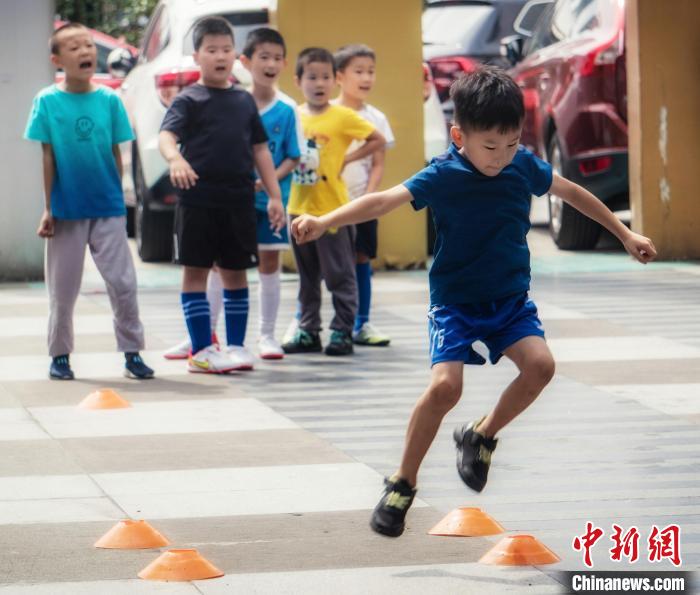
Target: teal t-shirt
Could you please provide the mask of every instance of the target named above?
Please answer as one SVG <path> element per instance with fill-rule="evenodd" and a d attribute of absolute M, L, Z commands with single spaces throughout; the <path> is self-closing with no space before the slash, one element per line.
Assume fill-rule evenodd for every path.
<path fill-rule="evenodd" d="M 124 216 L 125 208 L 122 187 L 112 150 L 114 145 L 134 139 L 125 109 L 119 97 L 109 88 L 100 86 L 90 93 L 79 94 L 62 91 L 54 84 L 38 93 L 34 100 L 24 136 L 28 139 L 50 144 L 54 154 L 56 169 L 51 195 L 51 207 L 53 216 L 59 219 L 79 219 Z"/>

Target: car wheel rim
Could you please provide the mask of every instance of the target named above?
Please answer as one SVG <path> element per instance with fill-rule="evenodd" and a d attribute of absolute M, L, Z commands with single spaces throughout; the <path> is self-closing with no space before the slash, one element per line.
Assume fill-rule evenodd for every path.
<path fill-rule="evenodd" d="M 562 218 L 563 202 L 561 198 L 551 193 L 548 196 L 549 201 L 550 223 L 551 229 L 554 235 L 558 236 L 561 230 L 562 222 Z M 556 143 L 552 148 L 550 159 L 550 163 L 552 167 L 553 173 L 562 176 L 561 157 L 561 153 Z"/>

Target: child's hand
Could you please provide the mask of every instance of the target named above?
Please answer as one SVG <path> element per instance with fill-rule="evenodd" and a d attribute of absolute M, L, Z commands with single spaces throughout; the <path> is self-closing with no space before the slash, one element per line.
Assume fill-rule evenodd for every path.
<path fill-rule="evenodd" d="M 271 224 L 271 228 L 277 235 L 286 224 L 286 218 L 284 208 L 281 199 L 277 198 L 278 199 L 269 198 L 267 209 L 267 213 Z"/>
<path fill-rule="evenodd" d="M 648 238 L 630 231 L 623 244 L 627 252 L 640 262 L 644 264 L 655 259 L 657 254 L 654 246 L 651 240 Z"/>
<path fill-rule="evenodd" d="M 54 219 L 50 211 L 45 210 L 42 216 L 37 230 L 37 235 L 40 237 L 45 238 L 54 237 Z"/>
<path fill-rule="evenodd" d="M 186 160 L 181 157 L 177 157 L 170 162 L 170 179 L 172 184 L 177 188 L 184 189 L 188 189 L 194 186 L 199 176 L 197 174 Z"/>
<path fill-rule="evenodd" d="M 300 244 L 316 240 L 326 231 L 326 226 L 321 222 L 320 218 L 309 215 L 303 215 L 294 219 L 291 224 L 291 231 L 297 243 Z"/>

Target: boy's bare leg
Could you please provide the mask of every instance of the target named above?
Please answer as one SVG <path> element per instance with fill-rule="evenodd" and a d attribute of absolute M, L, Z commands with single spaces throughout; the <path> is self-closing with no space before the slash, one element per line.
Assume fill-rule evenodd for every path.
<path fill-rule="evenodd" d="M 267 275 L 275 273 L 280 269 L 280 252 L 276 250 L 259 250 L 259 264 L 258 269 L 261 274 L 267 274 Z"/>
<path fill-rule="evenodd" d="M 182 290 L 184 293 L 197 292 L 206 292 L 207 278 L 210 270 L 209 268 L 185 266 L 183 272 Z"/>
<path fill-rule="evenodd" d="M 536 399 L 553 377 L 555 370 L 555 364 L 552 354 L 543 338 L 536 336 L 529 336 L 518 341 L 504 351 L 504 355 L 513 361 L 519 369 L 519 375 L 504 391 L 494 409 L 479 425 L 477 429 L 479 433 L 487 437 L 492 437 L 521 413 Z"/>
<path fill-rule="evenodd" d="M 402 461 L 398 473 L 399 477 L 405 479 L 411 486 L 415 487 L 417 482 L 417 474 L 421 463 L 434 439 L 444 417 L 457 403 L 461 397 L 464 362 L 458 361 L 437 363 L 432 367 L 430 384 L 415 406 L 409 422 Z"/>
<path fill-rule="evenodd" d="M 235 290 L 245 288 L 247 287 L 247 275 L 246 270 L 236 270 L 219 268 L 218 270 L 221 277 L 224 289 L 231 290 Z"/>

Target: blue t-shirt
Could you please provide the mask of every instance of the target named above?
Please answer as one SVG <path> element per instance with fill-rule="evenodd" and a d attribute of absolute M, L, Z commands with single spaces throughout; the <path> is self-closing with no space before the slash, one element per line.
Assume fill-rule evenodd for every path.
<path fill-rule="evenodd" d="M 54 84 L 36 94 L 24 135 L 26 139 L 38 141 L 52 146 L 56 167 L 51 196 L 51 208 L 53 216 L 59 219 L 81 219 L 122 216 L 126 213 L 121 183 L 113 153 L 113 146 L 134 138 L 123 104 L 115 92 L 103 85 L 88 93 L 71 93 L 61 90 Z"/>
<path fill-rule="evenodd" d="M 530 228 L 530 195 L 542 195 L 548 191 L 552 182 L 552 167 L 521 146 L 510 164 L 496 176 L 490 177 L 481 173 L 452 145 L 447 152 L 433 159 L 429 165 L 403 184 L 413 196 L 412 206 L 417 210 L 430 206 L 436 230 L 435 257 L 429 273 L 431 305 L 440 305 L 485 302 L 528 291 L 530 282 L 530 257 L 526 236 Z"/>
<path fill-rule="evenodd" d="M 274 101 L 259 112 L 263 125 L 268 137 L 269 148 L 276 168 L 286 159 L 296 159 L 300 157 L 300 149 L 299 140 L 301 133 L 301 126 L 297 114 L 296 105 L 292 99 L 279 91 Z M 291 185 L 292 173 L 279 181 L 283 203 L 286 209 L 288 202 Z M 268 200 L 267 194 L 263 191 L 258 191 L 255 197 L 255 209 L 266 211 Z"/>

